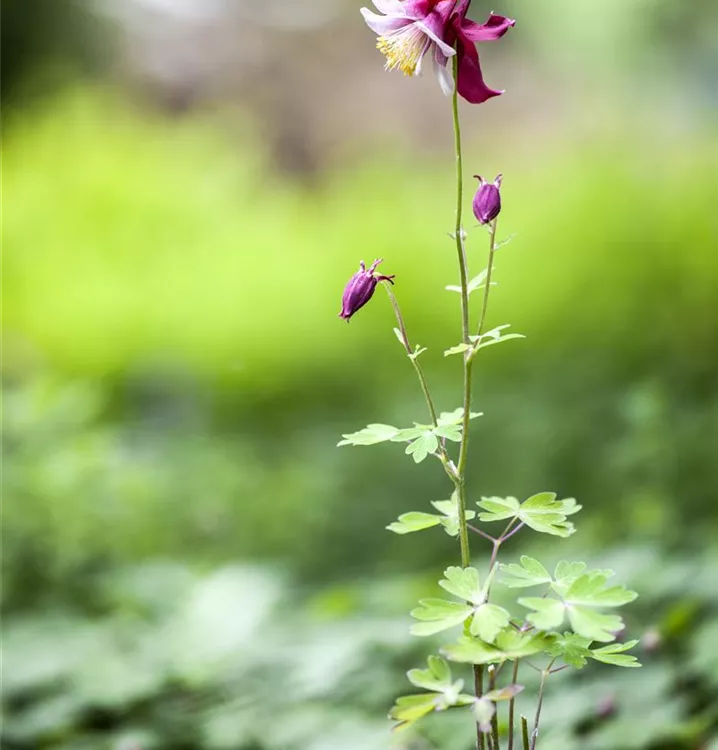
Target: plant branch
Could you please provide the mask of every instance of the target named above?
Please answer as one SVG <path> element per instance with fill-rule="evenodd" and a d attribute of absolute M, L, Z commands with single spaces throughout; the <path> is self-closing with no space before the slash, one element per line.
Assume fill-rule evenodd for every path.
<path fill-rule="evenodd" d="M 533 730 L 531 736 L 531 741 L 530 750 L 535 750 L 538 738 L 540 717 L 542 708 L 546 681 L 551 671 L 554 661 L 551 661 L 547 667 L 541 672 L 541 680 L 539 689 L 538 698 Z"/>
<path fill-rule="evenodd" d="M 514 725 L 515 703 L 515 696 L 512 696 L 509 702 L 508 719 L 508 750 L 514 750 Z M 518 679 L 519 659 L 516 659 L 513 664 L 513 668 L 511 684 L 516 686 Z"/>
<path fill-rule="evenodd" d="M 413 356 L 413 351 L 408 336 L 406 328 L 398 302 L 389 283 L 383 282 L 396 316 L 397 321 L 403 345 L 412 364 L 416 372 L 429 410 L 432 423 L 435 428 L 438 424 L 436 410 L 423 369 L 419 363 L 417 357 Z"/>
<path fill-rule="evenodd" d="M 495 750 L 500 750 L 500 744 L 498 722 L 498 706 L 494 705 L 495 709 L 491 719 L 491 731 L 493 743 Z M 494 665 L 490 665 L 488 668 L 489 680 L 489 690 L 491 691 L 496 688 L 496 669 Z"/>
<path fill-rule="evenodd" d="M 530 750 L 529 733 L 528 725 L 528 721 L 526 717 L 522 715 L 521 718 L 522 742 L 522 746 L 523 750 Z"/>
<path fill-rule="evenodd" d="M 477 330 L 477 337 L 482 335 L 486 318 L 493 266 L 494 258 L 496 247 L 496 242 L 497 218 L 495 218 L 490 226 L 490 245 L 489 256 L 487 266 L 487 275 L 485 281 L 484 294 L 483 296 L 482 307 Z"/>
<path fill-rule="evenodd" d="M 485 539 L 493 543 L 495 543 L 497 540 L 493 537 L 477 527 L 467 523 L 468 529 L 481 536 Z"/>
<path fill-rule="evenodd" d="M 458 102 L 458 53 L 453 58 L 453 67 L 454 89 L 452 100 L 452 111 L 455 146 L 456 174 L 456 202 L 454 236 L 456 245 L 460 277 L 462 324 L 462 343 L 470 345 L 469 295 L 468 286 L 468 271 L 462 223 L 463 191 L 463 165 L 461 135 Z M 472 358 L 468 356 L 469 350 L 463 356 L 463 411 L 461 440 L 454 481 L 458 495 L 459 533 L 462 568 L 470 567 L 471 562 L 466 507 L 467 503 L 465 481 L 465 472 L 468 454 L 471 402 L 472 374 Z M 475 688 L 477 697 L 482 694 L 483 668 L 475 664 L 474 669 Z M 478 750 L 485 750 L 485 739 L 477 722 L 476 726 L 477 746 Z"/>

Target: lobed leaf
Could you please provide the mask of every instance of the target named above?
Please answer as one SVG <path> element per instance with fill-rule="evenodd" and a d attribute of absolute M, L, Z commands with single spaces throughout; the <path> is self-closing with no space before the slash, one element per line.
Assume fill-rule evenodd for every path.
<path fill-rule="evenodd" d="M 527 620 L 535 627 L 540 630 L 548 631 L 558 627 L 563 623 L 565 615 L 565 606 L 563 602 L 555 599 L 550 599 L 534 597 L 519 598 L 517 603 L 535 611 L 527 616 Z"/>
<path fill-rule="evenodd" d="M 609 642 L 615 640 L 615 633 L 620 631 L 624 627 L 622 618 L 616 615 L 608 615 L 599 613 L 584 607 L 567 605 L 568 618 L 574 632 L 589 639 L 604 642 Z"/>
<path fill-rule="evenodd" d="M 502 498 L 498 497 L 492 497 L 488 498 L 484 498 L 476 504 L 487 512 L 479 513 L 479 519 L 488 522 L 509 519 L 517 516 L 519 511 L 520 505 L 518 500 L 513 497 Z"/>
<path fill-rule="evenodd" d="M 503 573 L 508 574 L 500 581 L 509 588 L 522 588 L 549 583 L 552 581 L 552 577 L 540 562 L 530 557 L 524 555 L 520 559 L 520 564 L 501 565 L 500 568 Z"/>
<path fill-rule="evenodd" d="M 450 566 L 444 572 L 444 578 L 439 581 L 439 585 L 447 591 L 460 599 L 476 604 L 482 604 L 485 599 L 485 595 L 481 587 L 479 572 L 474 567 L 464 568 L 456 566 Z"/>
<path fill-rule="evenodd" d="M 434 598 L 421 599 L 418 607 L 411 611 L 410 615 L 421 622 L 412 625 L 411 630 L 412 635 L 425 636 L 432 635 L 464 622 L 473 611 L 471 606 L 450 601 Z"/>
<path fill-rule="evenodd" d="M 430 713 L 436 708 L 441 696 L 435 693 L 422 693 L 422 694 L 402 696 L 397 699 L 389 714 L 389 718 L 400 722 L 392 728 L 394 731 L 403 730 Z"/>
<path fill-rule="evenodd" d="M 391 440 L 399 432 L 398 428 L 389 425 L 381 424 L 371 424 L 366 427 L 356 432 L 342 435 L 344 439 L 338 443 L 338 446 L 353 445 L 372 445 Z"/>
<path fill-rule="evenodd" d="M 500 632 L 510 624 L 510 615 L 508 611 L 494 604 L 486 603 L 477 608 L 471 621 L 470 626 L 470 630 L 471 634 L 478 637 L 483 641 L 489 643 L 493 643 Z"/>
<path fill-rule="evenodd" d="M 432 501 L 431 503 L 443 516 L 440 520 L 447 534 L 454 537 L 458 536 L 459 530 L 459 512 L 458 495 L 455 490 L 452 494 L 451 499 L 439 501 Z M 466 510 L 466 520 L 472 520 L 476 515 L 475 511 Z"/>
<path fill-rule="evenodd" d="M 485 643 L 479 639 L 464 635 L 455 642 L 441 648 L 441 653 L 452 661 L 464 663 L 483 664 L 495 663 L 522 658 L 538 653 L 545 650 L 548 642 L 545 636 L 538 634 L 522 633 L 511 628 L 507 628 L 499 633 L 494 644 Z"/>
<path fill-rule="evenodd" d="M 589 654 L 592 659 L 611 665 L 632 668 L 636 668 L 642 666 L 635 656 L 621 653 L 634 647 L 639 642 L 636 640 L 632 640 L 622 644 L 616 643 L 596 649 L 590 650 Z"/>
<path fill-rule="evenodd" d="M 386 527 L 389 530 L 402 535 L 426 529 L 440 524 L 442 520 L 438 515 L 420 512 L 409 512 L 399 516 L 397 521 L 390 524 Z"/>

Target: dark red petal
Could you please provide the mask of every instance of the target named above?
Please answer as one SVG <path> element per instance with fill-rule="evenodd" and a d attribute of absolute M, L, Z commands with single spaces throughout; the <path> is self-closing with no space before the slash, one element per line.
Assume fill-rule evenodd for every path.
<path fill-rule="evenodd" d="M 460 19 L 460 24 L 461 34 L 467 39 L 473 42 L 490 41 L 496 40 L 502 37 L 511 27 L 515 25 L 515 20 L 501 16 L 492 14 L 485 24 L 478 24 L 468 19 L 464 18 Z"/>
<path fill-rule="evenodd" d="M 458 74 L 457 89 L 460 96 L 470 103 L 477 104 L 482 103 L 493 97 L 500 95 L 504 92 L 491 89 L 484 82 L 477 51 L 472 42 L 460 35 L 458 41 Z"/>

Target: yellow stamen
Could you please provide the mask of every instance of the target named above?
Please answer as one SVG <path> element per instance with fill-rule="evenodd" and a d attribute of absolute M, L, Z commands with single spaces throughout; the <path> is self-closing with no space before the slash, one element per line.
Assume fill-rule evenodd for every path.
<path fill-rule="evenodd" d="M 386 70 L 400 70 L 407 76 L 415 75 L 419 63 L 429 44 L 429 39 L 420 29 L 412 25 L 390 36 L 378 37 L 377 47 L 386 58 Z"/>

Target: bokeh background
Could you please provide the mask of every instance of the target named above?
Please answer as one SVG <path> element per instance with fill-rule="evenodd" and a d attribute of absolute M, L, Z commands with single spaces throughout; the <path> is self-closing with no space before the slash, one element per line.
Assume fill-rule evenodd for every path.
<path fill-rule="evenodd" d="M 408 638 L 408 611 L 458 555 L 454 540 L 435 530 L 398 538 L 383 528 L 399 514 L 448 496 L 446 477 L 430 460 L 416 467 L 397 445 L 336 449 L 339 436 L 373 421 L 406 424 L 425 418 L 422 397 L 392 332 L 391 310 L 382 294 L 346 326 L 336 316 L 343 286 L 362 258 L 385 257 L 413 338 L 429 349 L 422 359 L 442 410 L 459 407 L 459 363 L 440 354 L 459 340 L 458 298 L 443 288 L 457 277 L 451 240 L 453 167 L 450 109 L 432 76 L 412 81 L 387 72 L 354 3 L 347 0 L 7 0 L 2 11 L 4 168 L 3 265 L 3 746 L 9 750 L 422 750 L 471 748 L 471 723 L 459 712 L 427 721 L 415 735 L 390 737 L 385 712 L 433 644 Z M 471 10 L 477 20 L 492 9 L 519 19 L 502 42 L 481 48 L 486 80 L 507 95 L 463 112 L 468 174 L 505 175 L 500 234 L 517 236 L 499 255 L 489 323 L 511 323 L 527 339 L 485 352 L 475 381 L 483 419 L 475 421 L 470 475 L 474 496 L 555 491 L 583 503 L 574 537 L 547 546 L 520 534 L 506 547 L 506 561 L 524 552 L 612 567 L 641 598 L 623 612 L 645 667 L 622 671 L 599 665 L 554 679 L 545 706 L 544 750 L 715 750 L 718 746 L 718 266 L 717 6 L 710 0 L 483 2 Z M 469 261 L 475 274 L 485 265 L 485 234 L 469 224 Z M 478 564 L 488 550 L 473 543 Z"/>

